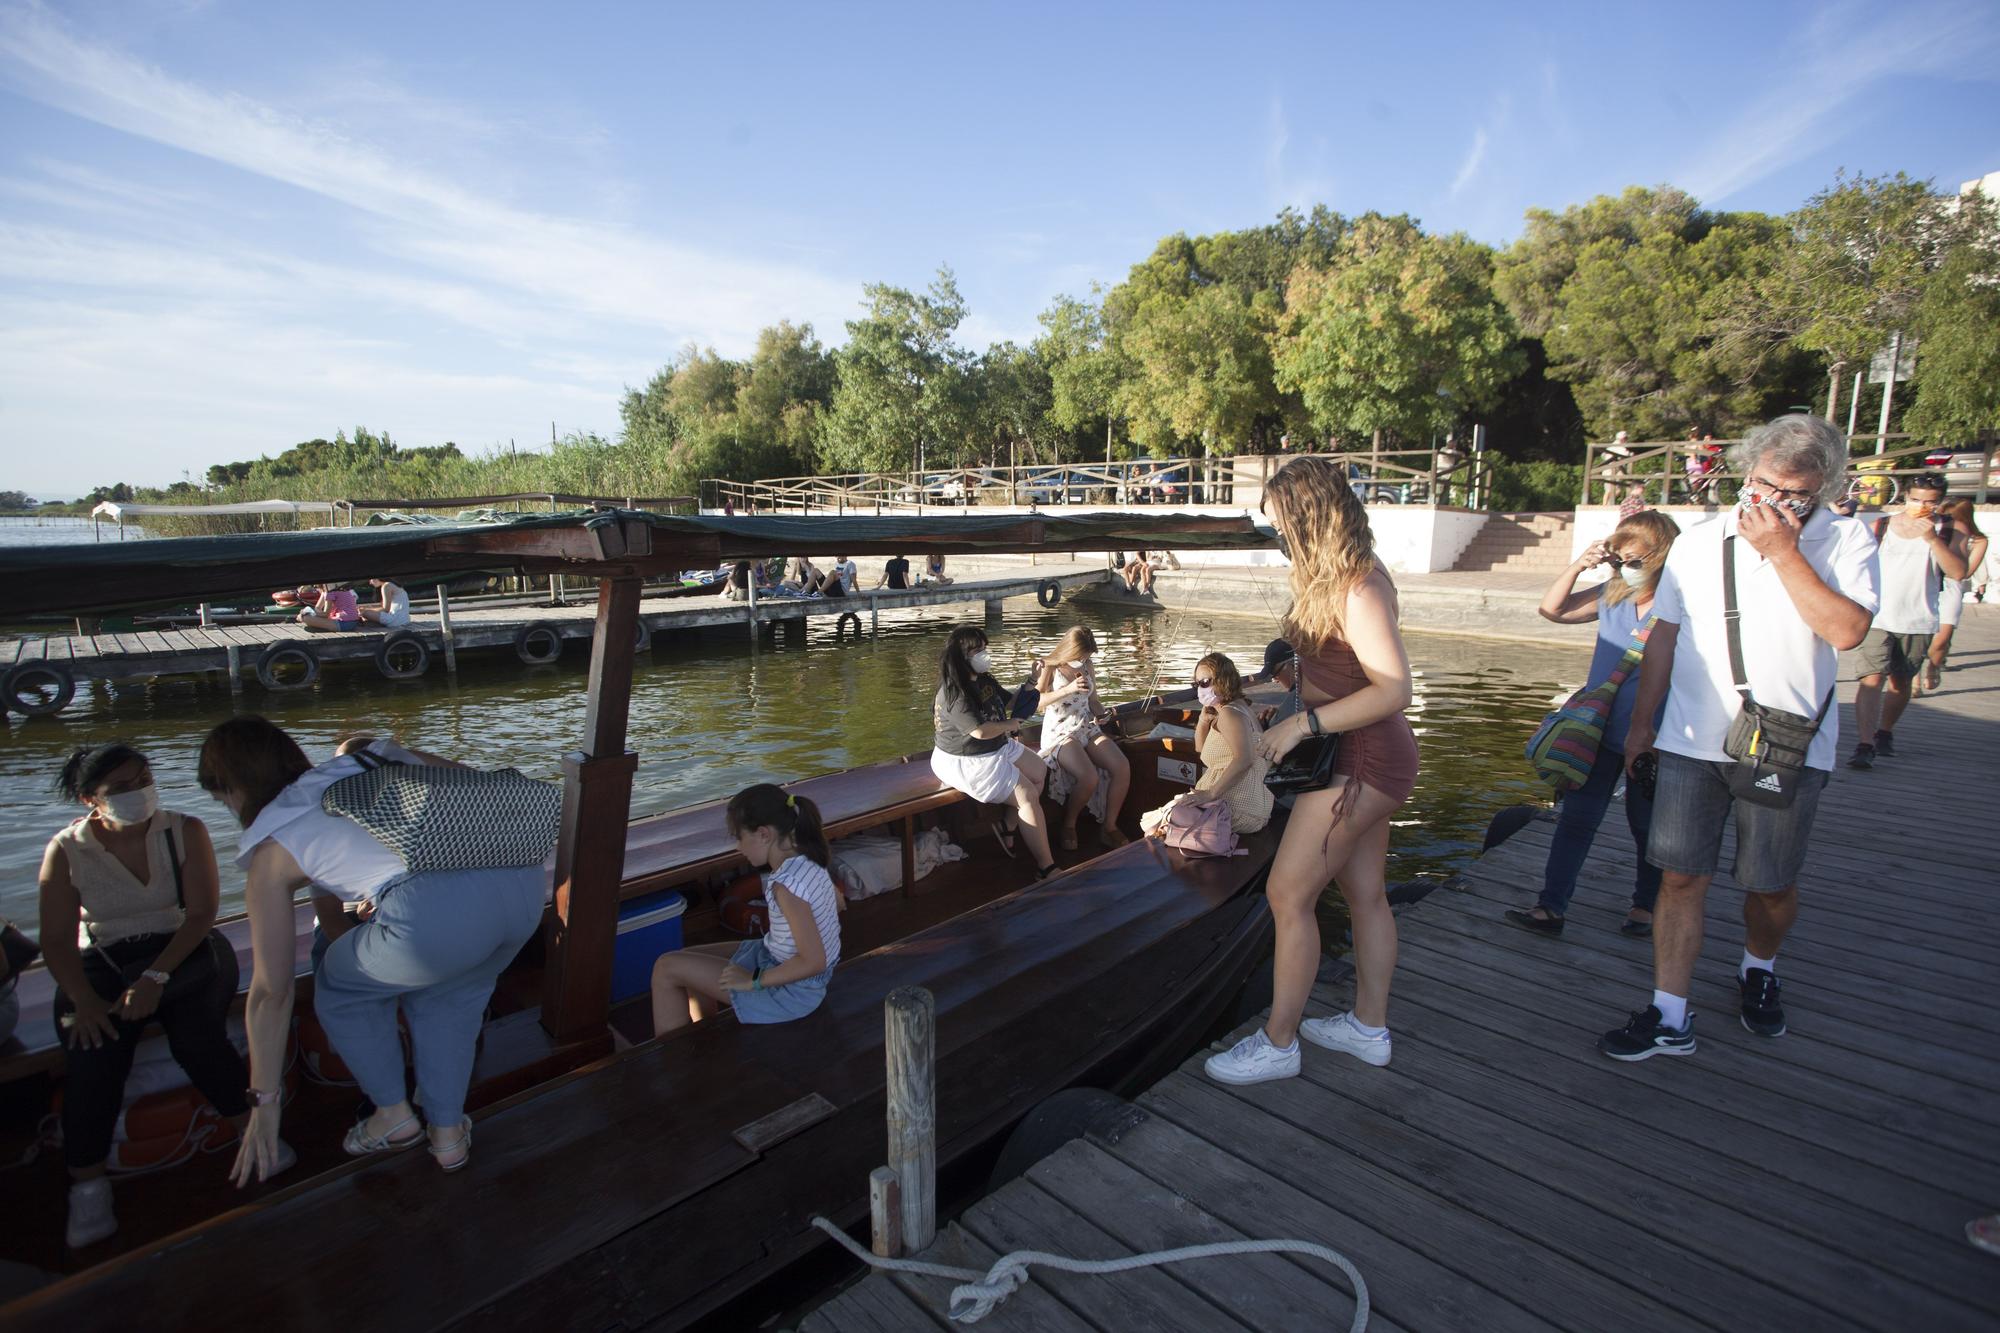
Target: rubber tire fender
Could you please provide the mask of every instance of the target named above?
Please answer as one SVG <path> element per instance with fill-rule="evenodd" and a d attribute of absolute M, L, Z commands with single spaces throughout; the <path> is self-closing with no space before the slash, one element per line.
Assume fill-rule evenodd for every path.
<path fill-rule="evenodd" d="M 561 655 L 565 645 L 563 637 L 558 631 L 545 625 L 531 625 L 522 626 L 515 636 L 513 646 L 518 659 L 526 665 L 546 665 L 555 662 Z M 544 638 L 548 640 L 550 646 L 545 653 L 537 653 L 531 645 Z"/>
<path fill-rule="evenodd" d="M 418 634 L 409 630 L 400 630 L 385 637 L 376 649 L 374 660 L 380 674 L 391 680 L 417 679 L 424 675 L 430 663 L 430 650 Z M 406 647 L 415 648 L 417 655 L 414 667 L 398 667 L 394 660 L 394 651 Z"/>
<path fill-rule="evenodd" d="M 649 651 L 652 645 L 652 632 L 643 619 L 636 619 L 635 624 L 635 632 L 634 649 L 635 653 L 644 653 Z"/>
<path fill-rule="evenodd" d="M 320 661 L 311 647 L 296 641 L 281 641 L 268 646 L 257 660 L 255 671 L 260 685 L 269 690 L 279 692 L 306 688 L 317 681 L 320 671 Z M 295 657 L 305 663 L 305 677 L 297 682 L 285 683 L 278 678 L 275 669 L 279 663 Z"/>
<path fill-rule="evenodd" d="M 1099 1089 L 1073 1086 L 1040 1101 L 1011 1132 L 995 1162 L 988 1184 L 989 1193 L 1025 1174 L 1030 1168 L 1074 1139 L 1086 1137 L 1104 1144 L 1116 1144 L 1126 1133 L 1149 1118 L 1148 1114 L 1121 1096 Z"/>
<path fill-rule="evenodd" d="M 48 716 L 58 713 L 74 699 L 75 681 L 68 671 L 56 664 L 43 660 L 35 660 L 18 664 L 7 671 L 0 681 L 0 694 L 4 694 L 4 706 L 25 716 Z M 22 703 L 19 688 L 37 679 L 55 684 L 55 694 L 32 706 Z"/>
<path fill-rule="evenodd" d="M 1063 589 L 1061 583 L 1054 579 L 1041 581 L 1037 588 L 1036 595 L 1038 603 L 1044 608 L 1053 608 L 1059 605 L 1062 599 Z"/>

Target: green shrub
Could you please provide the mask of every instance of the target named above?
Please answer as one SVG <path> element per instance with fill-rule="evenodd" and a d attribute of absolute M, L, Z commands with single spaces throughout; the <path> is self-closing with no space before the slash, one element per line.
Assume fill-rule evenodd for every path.
<path fill-rule="evenodd" d="M 1582 482 L 1582 465 L 1545 461 L 1514 461 L 1489 454 L 1492 474 L 1491 491 L 1487 509 L 1506 512 L 1573 510 L 1578 504 Z"/>

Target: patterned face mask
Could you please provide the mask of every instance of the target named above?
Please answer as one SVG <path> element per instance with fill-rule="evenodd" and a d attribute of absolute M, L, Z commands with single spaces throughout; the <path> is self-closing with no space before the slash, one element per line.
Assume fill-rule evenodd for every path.
<path fill-rule="evenodd" d="M 1816 506 L 1816 501 L 1810 498 L 1796 499 L 1778 499 L 1769 497 L 1759 490 L 1746 488 L 1737 505 L 1739 516 L 1750 507 L 1761 504 L 1775 505 L 1789 510 L 1800 523 L 1804 523 Z"/>

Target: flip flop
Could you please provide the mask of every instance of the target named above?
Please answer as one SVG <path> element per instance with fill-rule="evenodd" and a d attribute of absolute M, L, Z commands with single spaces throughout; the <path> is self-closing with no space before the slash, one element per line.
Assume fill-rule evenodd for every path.
<path fill-rule="evenodd" d="M 992 831 L 997 843 L 1009 858 L 1017 857 L 1017 846 L 1016 835 L 1019 831 L 1018 820 L 1010 814 L 993 824 Z"/>

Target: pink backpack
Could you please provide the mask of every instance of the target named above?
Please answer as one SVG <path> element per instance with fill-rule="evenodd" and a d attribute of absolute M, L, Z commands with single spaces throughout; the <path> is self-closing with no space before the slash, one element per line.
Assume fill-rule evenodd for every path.
<path fill-rule="evenodd" d="M 1238 847 L 1228 806 L 1220 801 L 1199 805 L 1181 800 L 1168 814 L 1164 838 L 1169 846 L 1191 857 L 1228 857 L 1248 854 L 1247 849 Z"/>

